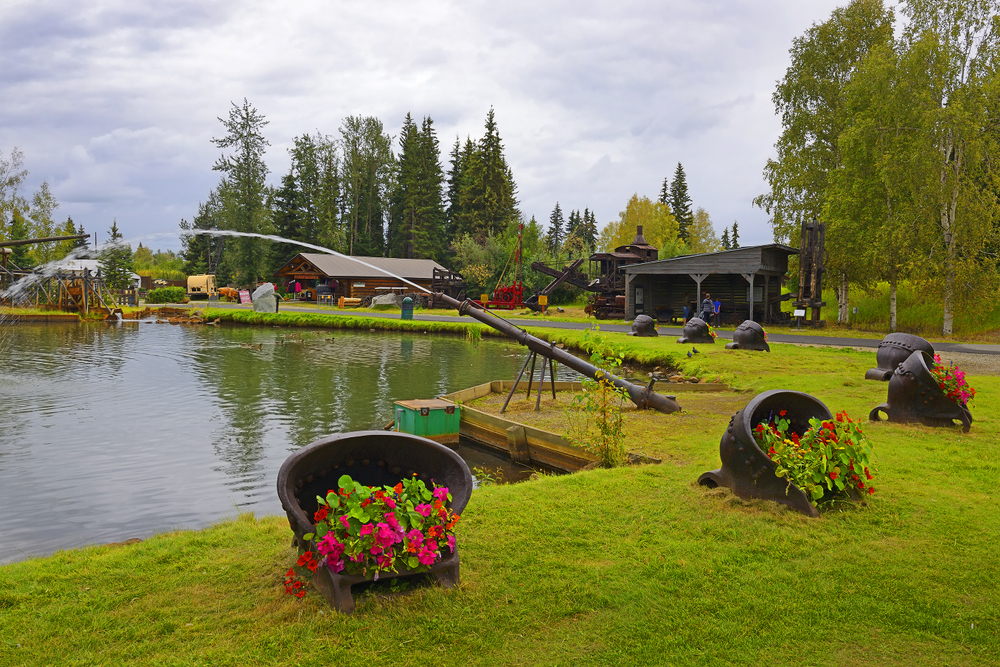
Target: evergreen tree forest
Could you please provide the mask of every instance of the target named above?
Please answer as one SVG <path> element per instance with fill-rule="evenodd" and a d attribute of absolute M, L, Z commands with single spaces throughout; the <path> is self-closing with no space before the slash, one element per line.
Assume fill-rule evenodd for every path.
<path fill-rule="evenodd" d="M 997 251 L 1000 246 L 1000 180 L 1000 0 L 903 0 L 897 14 L 881 0 L 854 0 L 792 42 L 790 65 L 772 97 L 784 128 L 775 146 L 777 155 L 763 169 L 770 189 L 754 201 L 770 214 L 775 239 L 799 245 L 801 221 L 814 218 L 826 223 L 827 276 L 837 287 L 840 321 L 848 321 L 850 287 L 873 290 L 877 283 L 889 283 L 889 329 L 896 330 L 896 290 L 903 280 L 942 306 L 942 333 L 951 334 L 956 311 L 969 313 L 996 299 L 1000 274 Z"/>
<path fill-rule="evenodd" d="M 251 284 L 272 278 L 274 272 L 306 247 L 257 238 L 190 233 L 196 230 L 224 230 L 280 237 L 327 248 L 349 255 L 432 259 L 464 274 L 471 294 L 494 289 L 498 281 L 512 281 L 513 275 L 502 275 L 521 235 L 523 277 L 529 289 L 545 285 L 550 279 L 529 269 L 534 260 L 555 264 L 591 254 L 598 244 L 598 221 L 589 207 L 571 210 L 567 218 L 557 203 L 547 229 L 533 219 L 524 223 L 517 201 L 517 187 L 507 160 L 494 109 L 487 111 L 481 138 L 455 139 L 446 162 L 442 159 L 440 141 L 432 117 L 405 116 L 398 137 L 389 136 L 379 118 L 360 116 L 345 117 L 334 136 L 317 132 L 296 137 L 288 153 L 288 168 L 275 187 L 266 184 L 267 118 L 246 100 L 232 105 L 228 118 L 219 118 L 225 133 L 212 141 L 224 151 L 213 168 L 223 174 L 219 184 L 206 197 L 191 220 L 181 220 L 183 270 L 189 274 L 216 273 L 219 283 Z"/>

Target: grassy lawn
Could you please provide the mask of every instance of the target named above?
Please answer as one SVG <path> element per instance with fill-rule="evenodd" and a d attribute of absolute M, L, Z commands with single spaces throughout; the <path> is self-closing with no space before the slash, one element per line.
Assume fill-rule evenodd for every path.
<path fill-rule="evenodd" d="M 677 393 L 684 412 L 667 415 L 629 411 L 627 428 L 638 449 L 664 463 L 559 476 L 476 490 L 458 528 L 463 584 L 453 591 L 422 584 L 402 596 L 381 588 L 359 597 L 355 615 L 333 614 L 314 591 L 300 601 L 284 594 L 281 577 L 296 557 L 285 517 L 242 516 L 205 530 L 163 534 L 134 545 L 91 547 L 0 567 L 0 665 L 328 665 L 332 664 L 477 665 L 679 664 L 685 665 L 988 665 L 1000 663 L 1000 516 L 995 507 L 1000 469 L 1000 377 L 970 376 L 977 389 L 972 432 L 880 423 L 865 428 L 875 448 L 877 494 L 864 506 L 845 506 L 812 520 L 770 502 L 737 500 L 727 489 L 708 490 L 696 485 L 698 475 L 719 465 L 718 444 L 731 416 L 757 392 L 775 387 L 802 390 L 859 420 L 886 397 L 886 384 L 863 380 L 875 353 L 775 344 L 770 355 L 706 345 L 691 359 L 673 340 L 607 336 L 643 364 L 680 367 L 685 374 L 722 379 L 737 390 L 729 393 Z M 550 428 L 566 427 L 566 409 L 542 395 Z M 582 331 L 538 331 L 572 346 L 581 343 Z M 530 420 L 526 405 L 515 405 L 515 414 Z"/>

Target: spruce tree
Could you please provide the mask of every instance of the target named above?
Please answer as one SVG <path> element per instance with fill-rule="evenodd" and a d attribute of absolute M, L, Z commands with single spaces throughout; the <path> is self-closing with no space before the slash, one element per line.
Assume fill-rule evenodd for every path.
<path fill-rule="evenodd" d="M 84 238 L 72 241 L 73 245 L 72 249 L 75 250 L 78 248 L 84 248 L 88 247 L 89 243 L 89 238 Z M 78 235 L 87 234 L 82 224 L 79 224 L 73 234 Z M 72 218 L 68 218 L 68 222 L 72 222 Z"/>
<path fill-rule="evenodd" d="M 468 157 L 468 177 L 460 197 L 461 213 L 456 232 L 480 235 L 501 233 L 511 220 L 517 219 L 519 215 L 516 198 L 516 188 L 511 171 L 504 156 L 503 145 L 497 127 L 492 106 L 485 122 L 485 134 Z"/>
<path fill-rule="evenodd" d="M 588 209 L 584 210 L 582 228 L 583 228 L 582 237 L 590 251 L 593 252 L 597 242 L 598 231 L 597 230 L 596 216 Z"/>
<path fill-rule="evenodd" d="M 130 246 L 121 242 L 123 236 L 118 229 L 115 219 L 109 231 L 109 241 L 101 252 L 99 263 L 104 281 L 109 288 L 117 290 L 125 289 L 132 286 L 133 258 Z"/>
<path fill-rule="evenodd" d="M 301 221 L 299 209 L 303 197 L 293 167 L 291 171 L 282 178 L 282 185 L 274 194 L 272 198 L 272 209 L 276 235 L 284 238 L 309 242 L 301 232 Z M 281 243 L 275 245 L 273 249 L 273 271 L 277 270 L 301 251 L 301 247 L 294 244 Z"/>
<path fill-rule="evenodd" d="M 732 231 L 730 239 L 731 245 L 733 249 L 737 249 L 740 247 L 738 242 L 739 240 L 738 226 L 738 222 L 735 220 L 732 227 Z"/>
<path fill-rule="evenodd" d="M 549 217 L 549 227 L 546 238 L 549 250 L 554 254 L 558 254 L 561 248 L 565 237 L 563 228 L 564 224 L 564 218 L 558 201 Z"/>
<path fill-rule="evenodd" d="M 22 240 L 33 238 L 30 233 L 29 227 L 27 222 L 19 209 L 14 208 L 10 228 L 10 240 Z M 11 252 L 9 259 L 13 264 L 22 269 L 31 268 L 35 264 L 31 250 L 32 246 L 28 245 L 11 246 Z"/>
<path fill-rule="evenodd" d="M 444 177 L 440 162 L 439 146 L 431 117 L 426 116 L 419 130 L 408 113 L 400 135 L 399 143 L 401 150 L 397 166 L 396 185 L 392 198 L 389 231 L 389 250 L 391 256 L 409 258 L 443 258 L 445 249 L 444 230 L 446 217 L 443 202 Z"/>
<path fill-rule="evenodd" d="M 731 244 L 729 236 L 729 228 L 724 228 L 721 239 L 721 244 L 723 249 L 727 250 L 731 249 Z"/>
<path fill-rule="evenodd" d="M 575 235 L 579 236 L 578 230 L 579 230 L 582 224 L 582 218 L 580 212 L 577 210 L 571 210 L 566 220 L 565 237 L 567 239 Z"/>
<path fill-rule="evenodd" d="M 678 238 L 686 244 L 688 240 L 688 229 L 693 220 L 692 202 L 688 192 L 685 173 L 680 162 L 678 162 L 670 188 L 670 199 L 669 203 L 670 209 L 678 223 L 679 229 Z"/>
<path fill-rule="evenodd" d="M 664 179 L 661 189 L 661 191 L 658 202 L 667 205 L 671 205 L 671 195 L 669 181 L 669 177 Z"/>
<path fill-rule="evenodd" d="M 272 230 L 270 212 L 265 205 L 269 189 L 265 180 L 269 170 L 263 158 L 268 142 L 262 133 L 268 121 L 244 98 L 242 106 L 232 105 L 227 119 L 218 118 L 226 130 L 226 136 L 211 141 L 220 148 L 232 150 L 218 159 L 213 169 L 224 173 L 224 190 L 231 195 L 222 211 L 223 228 L 243 232 L 268 234 Z M 269 254 L 271 247 L 268 241 L 250 237 L 238 237 L 228 244 L 226 260 L 240 284 L 251 286 L 269 274 Z"/>

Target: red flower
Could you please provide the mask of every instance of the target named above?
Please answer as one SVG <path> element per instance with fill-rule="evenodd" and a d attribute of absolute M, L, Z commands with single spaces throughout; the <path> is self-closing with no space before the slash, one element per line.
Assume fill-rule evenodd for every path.
<path fill-rule="evenodd" d="M 839 473 L 835 470 L 829 472 L 829 476 L 831 480 L 836 480 Z"/>
<path fill-rule="evenodd" d="M 305 566 L 313 557 L 312 551 L 307 551 L 299 556 L 297 563 L 300 566 Z"/>
<path fill-rule="evenodd" d="M 866 468 L 864 472 L 867 478 L 867 479 L 872 480 L 873 478 L 868 469 Z"/>
<path fill-rule="evenodd" d="M 314 522 L 318 524 L 328 516 L 328 507 L 323 506 L 316 511 L 314 515 Z"/>
<path fill-rule="evenodd" d="M 371 498 L 367 498 L 361 502 L 361 507 L 364 508 L 368 506 L 371 502 Z"/>
<path fill-rule="evenodd" d="M 403 487 L 401 482 L 399 482 L 393 489 L 394 493 L 399 494 L 403 493 Z"/>
<path fill-rule="evenodd" d="M 869 494 L 873 494 L 875 491 L 874 487 L 869 486 L 868 488 L 868 492 Z"/>
<path fill-rule="evenodd" d="M 783 410 L 779 411 L 779 416 L 784 416 L 787 414 L 787 410 Z"/>

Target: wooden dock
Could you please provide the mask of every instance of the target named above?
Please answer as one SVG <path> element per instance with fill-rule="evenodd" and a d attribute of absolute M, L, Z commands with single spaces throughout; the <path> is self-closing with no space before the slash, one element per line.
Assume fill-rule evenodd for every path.
<path fill-rule="evenodd" d="M 462 403 L 460 411 L 460 435 L 482 446 L 508 454 L 513 461 L 531 464 L 566 472 L 572 472 L 598 460 L 594 454 L 572 443 L 562 435 L 520 423 L 470 407 L 465 403 L 495 393 L 509 393 L 514 382 L 507 380 L 500 380 L 453 392 L 440 398 Z M 555 386 L 556 391 L 578 391 L 582 389 L 582 383 L 556 381 Z M 543 383 L 542 392 L 551 392 L 552 382 Z M 526 391 L 528 385 L 526 381 L 518 383 L 518 390 Z M 532 386 L 537 390 L 537 380 Z"/>

